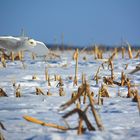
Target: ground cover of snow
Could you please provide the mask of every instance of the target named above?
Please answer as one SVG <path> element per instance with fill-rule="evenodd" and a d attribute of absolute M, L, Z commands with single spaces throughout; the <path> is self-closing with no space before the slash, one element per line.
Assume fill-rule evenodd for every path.
<path fill-rule="evenodd" d="M 8 97 L 0 97 L 0 120 L 4 125 L 7 130 L 1 130 L 6 140 L 72 140 L 76 139 L 80 140 L 84 139 L 93 140 L 112 140 L 110 139 L 119 140 L 127 139 L 136 140 L 140 140 L 140 119 L 138 110 L 137 103 L 133 102 L 131 98 L 125 98 L 127 94 L 127 87 L 109 86 L 108 88 L 111 98 L 104 98 L 104 104 L 101 106 L 96 105 L 97 112 L 100 116 L 104 126 L 105 130 L 101 132 L 97 127 L 94 119 L 90 110 L 87 113 L 89 118 L 94 126 L 96 127 L 97 131 L 93 131 L 89 132 L 88 130 L 82 135 L 78 136 L 76 130 L 73 130 L 65 132 L 52 128 L 46 127 L 36 124 L 30 123 L 23 119 L 23 115 L 28 115 L 49 123 L 55 123 L 61 125 L 65 125 L 62 117 L 66 112 L 75 108 L 74 104 L 64 111 L 59 111 L 60 106 L 71 98 L 72 91 L 77 91 L 79 85 L 81 85 L 81 77 L 82 73 L 86 74 L 86 78 L 90 86 L 91 91 L 94 91 L 95 95 L 95 99 L 98 92 L 99 88 L 103 82 L 100 78 L 99 83 L 97 86 L 93 78 L 98 68 L 102 64 L 103 60 L 95 60 L 93 54 L 82 53 L 79 55 L 78 72 L 78 86 L 73 86 L 73 80 L 68 77 L 74 77 L 75 67 L 75 61 L 72 59 L 73 51 L 69 51 L 59 52 L 59 51 L 55 53 L 61 54 L 61 58 L 47 59 L 39 57 L 34 60 L 31 59 L 28 53 L 25 55 L 24 60 L 25 69 L 20 61 L 13 62 L 9 61 L 6 62 L 7 68 L 0 68 L 0 88 L 4 89 L 8 95 Z M 132 70 L 139 64 L 139 59 L 134 59 L 130 60 L 126 54 L 126 58 L 122 59 L 120 54 L 115 58 L 114 63 L 114 70 L 115 78 L 118 82 L 120 79 L 122 69 L 134 84 L 140 84 L 140 71 L 132 75 L 127 74 Z M 63 88 L 66 95 L 64 96 L 59 96 L 59 92 L 58 81 L 54 81 L 54 74 L 61 76 L 64 84 Z M 21 84 L 21 88 L 22 98 L 15 98 L 12 82 L 16 80 L 16 85 Z M 74 115 L 67 119 L 72 128 L 78 125 L 78 115 Z M 52 96 L 35 95 L 35 87 L 40 87 L 47 94 L 48 88 Z M 99 76 L 103 77 L 110 75 L 110 70 L 107 69 L 107 65 L 105 65 L 105 69 L 101 69 Z M 45 79 L 45 68 L 47 67 L 50 76 L 51 86 L 48 85 Z M 103 57 L 108 58 L 111 52 L 107 52 Z M 32 80 L 33 75 L 37 76 L 37 80 Z M 127 70 L 124 69 L 126 64 L 129 64 Z M 82 60 L 85 55 L 88 60 Z M 85 108 L 85 105 L 81 103 L 81 107 Z M 119 91 L 121 96 L 117 96 Z M 89 102 L 87 99 L 86 106 Z"/>

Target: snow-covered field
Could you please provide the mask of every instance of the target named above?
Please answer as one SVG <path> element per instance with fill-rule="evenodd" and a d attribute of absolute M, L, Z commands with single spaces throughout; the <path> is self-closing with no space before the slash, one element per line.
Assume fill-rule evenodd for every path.
<path fill-rule="evenodd" d="M 78 73 L 78 86 L 73 86 L 73 80 L 75 72 L 75 61 L 72 59 L 73 51 L 69 51 L 59 52 L 58 50 L 57 54 L 61 54 L 61 58 L 56 58 L 44 60 L 44 58 L 39 57 L 34 60 L 30 59 L 30 54 L 27 53 L 24 58 L 24 62 L 25 68 L 23 68 L 23 64 L 19 61 L 13 61 L 15 62 L 7 61 L 6 63 L 7 67 L 5 68 L 0 67 L 0 87 L 7 93 L 8 97 L 0 97 L 0 120 L 5 126 L 6 130 L 1 130 L 6 140 L 65 140 L 83 139 L 94 140 L 125 140 L 123 139 L 140 140 L 140 121 L 139 112 L 137 107 L 137 103 L 133 102 L 131 98 L 125 98 L 127 94 L 127 87 L 119 87 L 116 85 L 108 86 L 108 90 L 110 94 L 110 98 L 104 98 L 104 104 L 101 106 L 95 105 L 97 111 L 101 118 L 104 127 L 104 131 L 99 131 L 93 118 L 92 114 L 90 110 L 88 110 L 87 115 L 92 123 L 92 125 L 98 130 L 94 131 L 87 131 L 82 135 L 77 135 L 77 130 L 63 131 L 48 127 L 43 126 L 29 122 L 23 119 L 23 115 L 28 115 L 36 118 L 45 122 L 51 123 L 55 123 L 59 125 L 65 125 L 64 121 L 62 117 L 65 113 L 75 108 L 77 106 L 74 104 L 63 111 L 60 111 L 59 109 L 61 105 L 69 100 L 73 91 L 77 91 L 79 85 L 81 85 L 81 81 L 82 73 L 86 74 L 86 79 L 90 86 L 90 90 L 95 92 L 95 99 L 97 99 L 98 90 L 103 82 L 102 77 L 106 76 L 110 76 L 110 71 L 105 64 L 105 69 L 100 69 L 99 75 L 101 78 L 98 85 L 96 85 L 96 81 L 93 80 L 94 75 L 95 75 L 98 68 L 102 63 L 103 61 L 99 60 L 95 60 L 93 54 L 89 54 L 83 53 L 79 54 Z M 123 60 L 120 53 L 114 60 L 114 72 L 116 81 L 120 81 L 121 73 L 123 69 L 133 84 L 140 85 L 140 71 L 132 75 L 128 74 L 131 71 L 139 64 L 139 59 L 135 59 L 129 60 L 127 54 Z M 64 96 L 59 96 L 59 92 L 58 81 L 54 81 L 54 75 L 61 75 L 63 82 L 63 88 L 66 95 Z M 22 97 L 17 99 L 14 94 L 13 81 L 15 81 L 17 85 L 20 84 Z M 78 126 L 78 115 L 73 115 L 67 119 L 71 127 Z M 48 88 L 52 96 L 35 95 L 36 87 L 41 88 L 47 94 Z M 45 68 L 47 67 L 50 78 L 51 86 L 49 86 L 45 79 Z M 106 52 L 104 57 L 107 58 L 111 55 L 110 52 Z M 83 108 L 89 103 L 88 98 L 85 104 L 80 104 Z M 37 76 L 37 80 L 32 80 L 33 75 Z M 88 60 L 82 60 L 85 55 Z M 127 70 L 125 70 L 126 64 L 129 64 Z M 117 95 L 119 91 L 121 97 Z M 140 89 L 137 85 L 138 90 Z"/>

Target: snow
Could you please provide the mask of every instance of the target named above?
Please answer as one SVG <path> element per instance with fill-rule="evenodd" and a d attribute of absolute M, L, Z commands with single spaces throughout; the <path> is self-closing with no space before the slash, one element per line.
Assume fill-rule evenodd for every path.
<path fill-rule="evenodd" d="M 111 140 L 109 139 L 118 140 L 128 139 L 135 140 L 140 140 L 140 119 L 138 110 L 137 103 L 133 102 L 131 98 L 124 98 L 127 94 L 127 87 L 108 86 L 108 90 L 110 94 L 111 98 L 104 98 L 104 104 L 101 106 L 96 105 L 95 107 L 102 120 L 105 130 L 103 131 L 99 131 L 93 118 L 92 114 L 90 110 L 88 110 L 87 115 L 95 128 L 98 130 L 93 132 L 86 131 L 85 134 L 78 136 L 76 130 L 72 130 L 64 132 L 53 128 L 47 127 L 25 121 L 23 118 L 24 115 L 28 115 L 36 118 L 45 122 L 51 123 L 55 123 L 61 125 L 65 125 L 64 121 L 62 118 L 63 115 L 70 110 L 76 107 L 74 104 L 63 111 L 60 111 L 60 106 L 71 98 L 71 93 L 77 90 L 79 85 L 81 85 L 81 77 L 82 73 L 86 74 L 87 81 L 90 85 L 90 89 L 95 93 L 95 98 L 102 83 L 102 79 L 99 80 L 99 85 L 97 85 L 93 78 L 98 68 L 102 63 L 102 61 L 95 60 L 93 55 L 83 53 L 79 55 L 78 86 L 73 86 L 73 80 L 69 79 L 70 76 L 74 77 L 75 67 L 75 63 L 72 59 L 73 51 L 66 51 L 62 53 L 58 52 L 55 53 L 61 54 L 61 58 L 51 59 L 46 60 L 43 58 L 39 57 L 32 61 L 27 51 L 25 56 L 24 63 L 26 67 L 24 70 L 22 63 L 18 61 L 12 62 L 7 60 L 7 68 L 0 68 L 0 87 L 7 93 L 9 97 L 0 97 L 0 120 L 4 125 L 7 130 L 1 130 L 5 138 L 5 139 L 16 140 L 73 140 L 75 139 L 80 140 L 86 139 L 91 140 Z M 115 58 L 114 63 L 114 72 L 116 80 L 120 81 L 121 71 L 123 70 L 131 80 L 134 84 L 139 84 L 140 72 L 138 72 L 132 75 L 128 74 L 131 70 L 133 70 L 138 63 L 139 65 L 139 59 L 135 59 L 131 60 L 127 58 L 122 59 L 119 53 L 119 58 Z M 66 96 L 59 96 L 59 87 L 57 87 L 58 81 L 54 81 L 54 74 L 60 75 L 62 77 L 64 85 L 63 87 L 66 94 Z M 15 80 L 16 85 L 20 84 L 21 88 L 22 98 L 16 98 L 14 94 L 14 90 L 12 85 Z M 71 127 L 78 126 L 78 119 L 77 115 L 73 115 L 67 119 Z M 35 87 L 40 87 L 47 94 L 48 88 L 52 96 L 35 95 Z M 45 68 L 47 67 L 50 76 L 51 86 L 48 86 L 48 84 L 45 80 Z M 107 65 L 105 65 L 105 69 L 100 70 L 99 76 L 104 77 L 102 76 L 110 75 L 110 71 L 107 69 Z M 124 71 L 125 65 L 125 64 L 129 63 L 128 69 Z M 37 80 L 32 80 L 33 75 L 37 76 Z M 84 55 L 88 58 L 86 61 L 82 59 Z M 82 103 L 81 106 L 83 108 L 86 106 Z M 118 96 L 118 92 L 120 92 L 121 97 Z M 89 101 L 87 99 L 86 104 L 87 105 Z"/>

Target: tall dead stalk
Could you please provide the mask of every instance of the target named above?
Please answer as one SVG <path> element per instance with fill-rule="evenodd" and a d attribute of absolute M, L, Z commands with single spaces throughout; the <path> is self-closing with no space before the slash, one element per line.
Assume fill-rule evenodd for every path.
<path fill-rule="evenodd" d="M 12 62 L 14 62 L 15 56 L 14 57 L 14 52 L 12 50 L 11 54 L 11 58 Z"/>
<path fill-rule="evenodd" d="M 112 60 L 110 60 L 109 63 L 111 70 L 111 79 L 114 80 L 114 65 Z"/>
<path fill-rule="evenodd" d="M 129 43 L 127 41 L 128 49 L 128 54 L 130 59 L 134 58 L 133 57 L 131 47 Z"/>
<path fill-rule="evenodd" d="M 45 68 L 45 80 L 48 81 L 48 76 L 49 78 L 48 74 L 48 70 L 49 69 Z"/>
<path fill-rule="evenodd" d="M 6 61 L 4 57 L 4 55 L 2 55 L 1 58 L 1 62 L 4 68 L 6 68 Z"/>
<path fill-rule="evenodd" d="M 96 80 L 96 84 L 98 84 L 98 79 L 99 79 L 98 75 L 100 71 L 101 66 L 99 66 L 95 75 L 93 79 L 94 80 Z"/>
<path fill-rule="evenodd" d="M 64 104 L 62 105 L 61 106 L 61 110 L 64 110 L 65 109 L 73 103 L 84 93 L 86 93 L 89 99 L 90 103 L 91 110 L 94 118 L 95 118 L 95 121 L 99 129 L 99 130 L 103 130 L 103 125 L 100 118 L 95 109 L 94 106 L 93 100 L 90 92 L 90 88 L 88 84 L 85 82 L 85 84 L 84 84 L 78 88 L 78 92 L 76 96 L 71 100 L 70 100 Z"/>
<path fill-rule="evenodd" d="M 75 72 L 74 83 L 73 85 L 77 85 L 78 83 L 78 79 L 77 74 L 78 76 L 78 55 L 79 57 L 78 49 L 76 49 L 76 50 L 73 57 L 76 62 L 75 68 Z"/>
<path fill-rule="evenodd" d="M 125 48 L 123 46 L 121 50 L 122 50 L 122 58 L 124 58 L 125 52 Z"/>
<path fill-rule="evenodd" d="M 94 118 L 95 118 L 95 121 L 99 129 L 99 130 L 103 130 L 104 128 L 100 118 L 96 111 L 94 107 L 94 103 L 91 96 L 90 91 L 89 85 L 84 85 L 86 86 L 86 90 L 90 103 L 91 110 Z"/>

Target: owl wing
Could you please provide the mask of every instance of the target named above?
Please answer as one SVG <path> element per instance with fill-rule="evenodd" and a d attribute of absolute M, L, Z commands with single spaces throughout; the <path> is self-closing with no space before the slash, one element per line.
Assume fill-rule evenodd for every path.
<path fill-rule="evenodd" d="M 6 37 L 0 37 L 0 48 L 4 48 L 4 49 L 12 51 L 16 51 L 17 50 L 20 43 L 20 38 L 16 37 L 8 36 L 4 36 Z"/>

